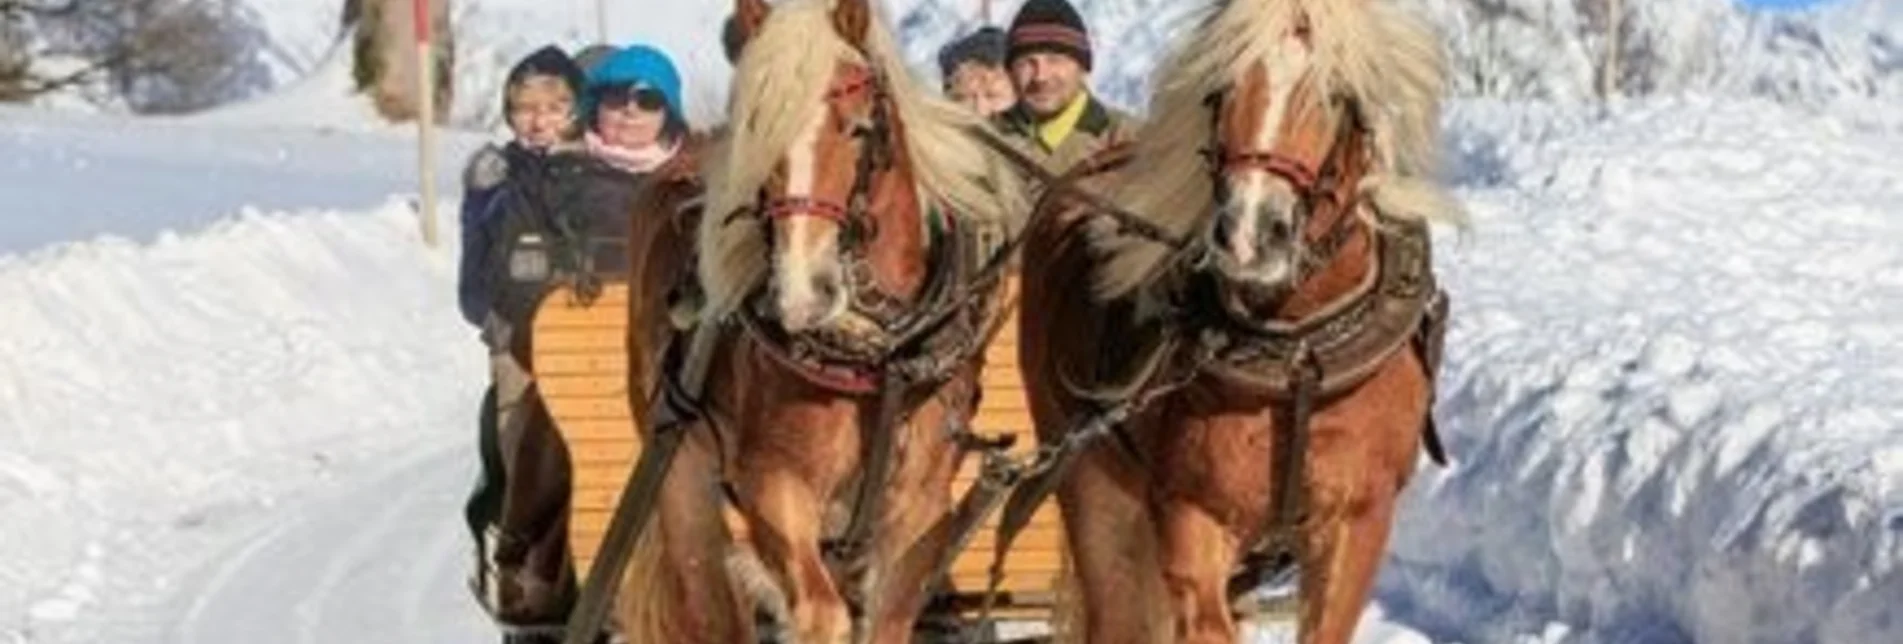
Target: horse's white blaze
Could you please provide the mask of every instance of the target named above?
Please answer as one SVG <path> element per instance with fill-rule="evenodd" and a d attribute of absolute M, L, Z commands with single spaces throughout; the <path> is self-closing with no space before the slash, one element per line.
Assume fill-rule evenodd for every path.
<path fill-rule="evenodd" d="M 1258 168 L 1245 172 L 1240 186 L 1233 186 L 1232 201 L 1225 215 L 1233 218 L 1229 239 L 1221 240 L 1240 269 L 1247 266 L 1261 280 L 1274 281 L 1286 278 L 1293 265 L 1293 249 L 1266 249 L 1259 246 L 1262 228 L 1271 224 L 1270 217 L 1289 229 L 1294 227 L 1293 190 L 1283 179 Z M 1278 142 L 1282 124 L 1289 114 L 1297 81 L 1308 71 L 1311 63 L 1309 49 L 1300 39 L 1291 36 L 1284 39 L 1281 47 L 1265 61 L 1270 96 L 1258 130 L 1253 133 L 1251 150 L 1272 150 Z"/>
<path fill-rule="evenodd" d="M 816 287 L 820 273 L 837 268 L 828 258 L 836 257 L 836 237 L 814 235 L 812 228 L 815 224 L 813 217 L 796 216 L 782 220 L 784 237 L 777 247 L 778 261 L 774 276 L 783 322 L 790 327 L 806 328 L 839 313 L 842 302 L 826 302 Z M 786 160 L 787 196 L 794 198 L 811 197 L 814 190 L 817 147 L 820 133 L 825 124 L 826 112 L 822 109 L 816 111 L 789 148 Z"/>

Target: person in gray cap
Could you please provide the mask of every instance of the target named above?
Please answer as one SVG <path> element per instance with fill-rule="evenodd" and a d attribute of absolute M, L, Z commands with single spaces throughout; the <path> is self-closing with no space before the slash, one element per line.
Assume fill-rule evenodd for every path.
<path fill-rule="evenodd" d="M 966 105 L 981 115 L 990 118 L 1010 109 L 1019 99 L 1004 66 L 1006 47 L 1006 33 L 998 27 L 988 26 L 949 43 L 939 50 L 937 57 L 946 96 L 952 100 Z"/>
<path fill-rule="evenodd" d="M 601 62 L 618 51 L 616 47 L 605 44 L 593 44 L 581 49 L 575 54 L 574 59 L 580 70 L 585 74 L 589 73 Z"/>

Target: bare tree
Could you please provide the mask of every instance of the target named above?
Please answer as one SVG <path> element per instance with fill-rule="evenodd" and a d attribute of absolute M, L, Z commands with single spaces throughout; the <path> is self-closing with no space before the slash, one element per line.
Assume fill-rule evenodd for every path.
<path fill-rule="evenodd" d="M 254 55 L 263 40 L 258 31 L 245 20 L 234 0 L 0 0 L 0 101 L 20 102 L 54 92 L 74 90 L 99 103 L 120 102 L 138 112 L 183 112 L 207 107 L 257 90 L 269 82 L 268 72 Z"/>

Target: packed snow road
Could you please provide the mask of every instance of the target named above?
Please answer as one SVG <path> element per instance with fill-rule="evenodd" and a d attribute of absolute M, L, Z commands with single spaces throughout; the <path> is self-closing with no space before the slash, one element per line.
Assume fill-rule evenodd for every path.
<path fill-rule="evenodd" d="M 304 644 L 339 642 L 486 642 L 495 637 L 461 582 L 469 571 L 468 536 L 457 517 L 473 471 L 467 451 L 457 446 L 425 450 L 398 458 L 387 470 L 362 477 L 343 489 L 275 514 L 265 526 L 239 538 L 192 577 L 200 583 L 182 588 L 175 603 L 177 622 L 167 629 L 163 642 L 278 642 Z"/>

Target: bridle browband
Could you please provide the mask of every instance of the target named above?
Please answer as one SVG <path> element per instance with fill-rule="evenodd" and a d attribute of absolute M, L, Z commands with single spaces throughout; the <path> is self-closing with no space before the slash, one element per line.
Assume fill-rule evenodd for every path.
<path fill-rule="evenodd" d="M 1224 151 L 1216 162 L 1221 172 L 1260 170 L 1283 178 L 1300 189 L 1315 185 L 1319 179 L 1320 170 L 1295 158 L 1272 151 L 1252 151 L 1230 152 Z"/>

